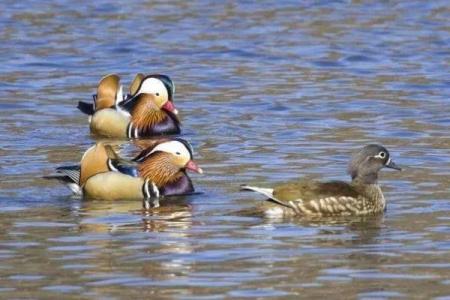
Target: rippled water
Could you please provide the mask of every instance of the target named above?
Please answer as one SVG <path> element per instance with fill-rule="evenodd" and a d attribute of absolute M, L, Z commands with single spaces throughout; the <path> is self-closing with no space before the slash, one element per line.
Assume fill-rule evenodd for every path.
<path fill-rule="evenodd" d="M 4 0 L 0 5 L 0 157 L 0 225 L 0 298 L 50 298 L 63 296 L 67 299 L 178 298 L 188 299 L 261 297 L 278 298 L 430 298 L 450 297 L 450 178 L 450 102 L 450 7 L 448 1 L 367 1 L 309 1 L 298 5 L 296 1 L 223 3 L 216 1 L 182 2 L 99 1 L 75 3 L 63 0 L 49 2 Z M 88 133 L 87 120 L 75 107 L 78 100 L 89 100 L 101 76 L 113 72 L 119 73 L 127 85 L 136 72 L 170 74 L 177 86 L 175 101 L 183 117 L 183 137 L 191 141 L 196 150 L 196 157 L 207 174 L 192 177 L 201 195 L 173 198 L 158 210 L 144 213 L 140 203 L 83 201 L 71 195 L 63 185 L 42 179 L 60 165 L 75 163 L 95 140 Z M 238 192 L 239 183 L 250 183 L 264 186 L 299 177 L 346 179 L 345 168 L 350 152 L 368 142 L 379 142 L 387 146 L 397 163 L 405 167 L 404 173 L 384 171 L 381 180 L 389 206 L 385 216 L 331 220 L 269 219 L 258 213 L 259 196 Z M 132 156 L 139 149 L 132 143 L 124 142 L 123 153 Z"/>

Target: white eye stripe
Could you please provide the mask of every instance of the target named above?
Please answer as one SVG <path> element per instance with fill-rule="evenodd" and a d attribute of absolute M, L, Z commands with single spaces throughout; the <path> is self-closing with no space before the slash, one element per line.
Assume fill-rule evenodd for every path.
<path fill-rule="evenodd" d="M 150 155 L 155 152 L 160 151 L 173 154 L 175 155 L 179 155 L 190 159 L 191 156 L 189 151 L 186 148 L 184 144 L 178 141 L 169 141 L 160 144 L 155 147 L 149 154 Z"/>

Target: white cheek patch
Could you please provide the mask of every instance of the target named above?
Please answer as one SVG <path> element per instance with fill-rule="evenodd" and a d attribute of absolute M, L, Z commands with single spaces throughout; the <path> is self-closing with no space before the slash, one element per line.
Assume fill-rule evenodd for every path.
<path fill-rule="evenodd" d="M 184 158 L 184 159 L 189 160 L 191 159 L 190 152 L 186 148 L 184 144 L 178 141 L 170 141 L 159 144 L 149 153 L 149 155 L 155 152 L 160 151 L 172 154 L 172 155 Z"/>
<path fill-rule="evenodd" d="M 154 78 L 149 78 L 145 79 L 142 83 L 141 87 L 137 93 L 137 94 L 146 93 L 157 95 L 157 94 L 165 100 L 168 100 L 168 92 L 165 86 L 161 80 Z"/>

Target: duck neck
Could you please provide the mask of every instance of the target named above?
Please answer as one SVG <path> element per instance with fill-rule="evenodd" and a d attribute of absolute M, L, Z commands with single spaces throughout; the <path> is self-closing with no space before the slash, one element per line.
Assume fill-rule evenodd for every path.
<path fill-rule="evenodd" d="M 131 120 L 133 123 L 134 127 L 138 129 L 139 131 L 154 127 L 157 124 L 163 121 L 167 116 L 165 112 L 159 108 L 154 103 L 143 98 L 142 100 L 138 102 L 134 108 L 131 113 Z"/>
<path fill-rule="evenodd" d="M 377 185 L 378 183 L 378 174 L 373 172 L 371 173 L 370 173 L 358 175 L 352 178 L 352 183 L 356 185 Z"/>
<path fill-rule="evenodd" d="M 362 178 L 361 177 L 357 177 L 353 179 L 351 185 L 355 187 L 363 196 L 363 200 L 367 209 L 374 211 L 383 211 L 385 208 L 385 199 L 381 189 L 379 185 L 375 173 L 375 178 L 367 178 L 366 176 Z"/>
<path fill-rule="evenodd" d="M 149 157 L 144 161 L 140 164 L 138 168 L 140 176 L 150 180 L 156 184 L 159 188 L 176 181 L 182 176 L 183 176 L 183 172 L 177 167 L 173 165 L 170 161 L 168 157 L 162 153 L 156 153 Z"/>

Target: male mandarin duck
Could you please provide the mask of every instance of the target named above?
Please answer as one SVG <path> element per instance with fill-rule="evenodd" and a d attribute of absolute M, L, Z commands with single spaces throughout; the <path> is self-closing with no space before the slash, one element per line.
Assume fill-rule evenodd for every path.
<path fill-rule="evenodd" d="M 384 167 L 401 170 L 392 160 L 387 149 L 380 145 L 375 144 L 371 144 L 364 147 L 353 155 L 348 166 L 348 172 L 353 180 L 349 183 L 341 181 L 318 182 L 314 181 L 301 181 L 283 184 L 272 189 L 255 187 L 245 185 L 241 186 L 241 190 L 248 190 L 260 193 L 268 197 L 266 213 L 280 215 L 331 216 L 360 215 L 373 214 L 383 212 L 386 207 L 385 199 L 378 183 L 378 172 Z"/>
<path fill-rule="evenodd" d="M 70 188 L 75 194 L 82 195 L 87 198 L 109 200 L 157 199 L 161 196 L 180 195 L 194 193 L 194 187 L 191 180 L 187 174 L 187 170 L 199 173 L 204 173 L 193 160 L 193 151 L 191 145 L 185 140 L 176 138 L 159 140 L 143 151 L 131 161 L 120 158 L 110 145 L 99 143 L 88 149 L 82 157 L 80 165 L 59 167 L 56 171 L 62 175 L 52 177 L 60 180 L 68 184 Z"/>
<path fill-rule="evenodd" d="M 133 81 L 130 87 L 130 93 L 126 99 L 123 99 L 120 83 L 120 79 L 115 73 L 104 77 L 100 82 L 97 89 L 97 93 L 94 97 L 94 104 L 85 103 L 80 101 L 78 107 L 83 112 L 90 115 L 90 128 L 92 133 L 110 137 L 129 138 L 133 138 L 146 137 L 165 134 L 180 134 L 180 123 L 177 115 L 178 113 L 173 104 L 173 96 L 175 89 L 174 84 L 168 76 L 159 74 L 147 75 L 138 74 Z"/>

